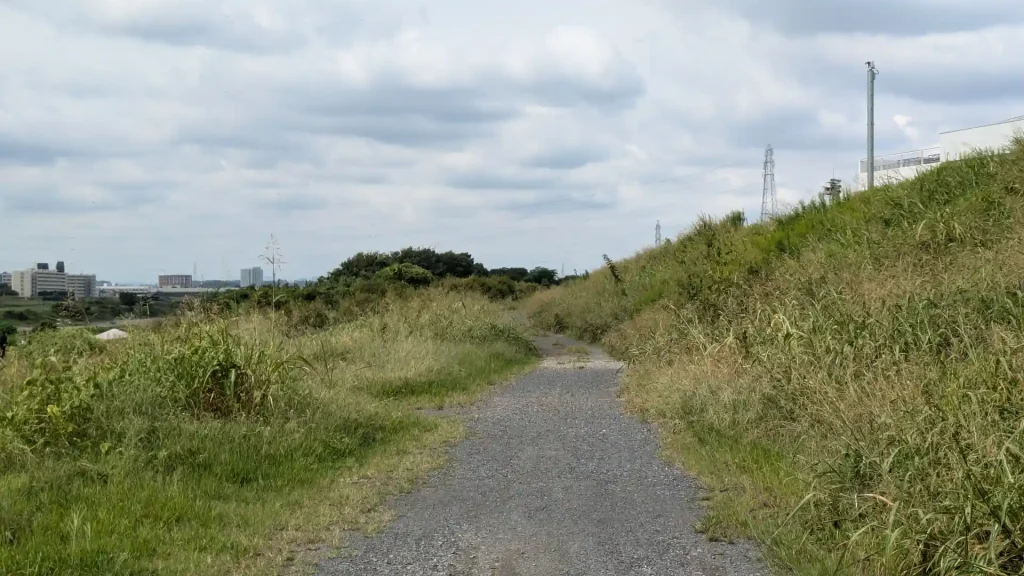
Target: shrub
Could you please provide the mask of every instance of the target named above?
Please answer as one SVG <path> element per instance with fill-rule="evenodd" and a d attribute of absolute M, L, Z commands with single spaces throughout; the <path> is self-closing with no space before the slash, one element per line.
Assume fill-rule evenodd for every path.
<path fill-rule="evenodd" d="M 428 271 L 418 266 L 408 263 L 401 263 L 391 265 L 376 273 L 375 277 L 386 282 L 397 282 L 406 284 L 415 287 L 424 287 L 429 285 L 434 282 L 434 276 Z"/>

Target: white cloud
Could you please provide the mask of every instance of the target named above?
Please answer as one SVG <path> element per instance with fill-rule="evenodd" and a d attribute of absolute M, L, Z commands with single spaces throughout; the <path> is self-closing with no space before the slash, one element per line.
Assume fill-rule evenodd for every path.
<path fill-rule="evenodd" d="M 905 149 L 908 142 L 932 142 L 939 130 L 1018 116 L 1024 106 L 1017 80 L 1024 74 L 1014 48 L 1024 28 L 1017 0 L 985 0 L 969 15 L 955 2 L 931 3 L 923 16 L 916 0 L 887 3 L 890 19 L 862 18 L 846 0 L 823 12 L 818 3 L 688 0 L 563 0 L 557 3 L 388 2 L 307 0 L 123 1 L 0 0 L 0 127 L 0 270 L 61 258 L 110 279 L 148 280 L 160 270 L 191 270 L 193 261 L 210 277 L 253 264 L 272 231 L 288 253 L 287 277 L 318 276 L 358 249 L 392 249 L 415 243 L 470 251 L 488 266 L 543 265 L 581 269 L 600 265 L 602 253 L 621 257 L 652 241 L 654 221 L 660 219 L 666 235 L 686 228 L 700 212 L 759 211 L 763 148 L 775 146 L 779 197 L 789 203 L 815 195 L 826 178 L 852 174 L 864 150 L 864 59 L 875 59 L 879 66 L 877 116 L 878 153 Z"/>

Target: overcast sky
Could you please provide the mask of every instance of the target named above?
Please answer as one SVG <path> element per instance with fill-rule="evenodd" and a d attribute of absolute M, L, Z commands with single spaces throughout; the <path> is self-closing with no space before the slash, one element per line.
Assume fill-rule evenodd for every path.
<path fill-rule="evenodd" d="M 495 3 L 466 0 L 0 0 L 0 271 L 64 259 L 70 269 L 117 281 L 154 281 L 157 273 L 191 273 L 194 263 L 204 279 L 238 278 L 240 267 L 255 265 L 273 232 L 285 257 L 282 276 L 316 278 L 359 250 L 389 250 L 411 245 L 468 251 L 488 267 L 541 265 L 579 271 L 600 266 L 602 253 L 622 258 L 653 242 L 656 219 L 667 237 L 684 230 L 702 213 L 720 215 L 739 208 L 754 217 L 760 208 L 763 147 L 774 145 L 779 197 L 790 202 L 812 196 L 830 176 L 852 180 L 865 143 L 865 59 L 877 62 L 877 150 L 883 154 L 935 145 L 942 130 L 998 121 L 1024 112 L 1024 4 L 1015 0 L 531 0 Z"/>

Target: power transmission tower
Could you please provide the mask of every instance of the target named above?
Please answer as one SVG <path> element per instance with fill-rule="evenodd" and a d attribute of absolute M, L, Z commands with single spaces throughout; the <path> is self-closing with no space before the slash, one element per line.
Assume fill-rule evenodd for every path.
<path fill-rule="evenodd" d="M 763 185 L 761 215 L 761 221 L 764 222 L 775 217 L 777 210 L 777 198 L 775 178 L 775 165 L 773 149 L 770 143 L 765 150 L 765 157 L 763 167 Z"/>
<path fill-rule="evenodd" d="M 660 220 L 656 221 L 655 234 L 655 245 L 660 246 L 662 239 Z"/>

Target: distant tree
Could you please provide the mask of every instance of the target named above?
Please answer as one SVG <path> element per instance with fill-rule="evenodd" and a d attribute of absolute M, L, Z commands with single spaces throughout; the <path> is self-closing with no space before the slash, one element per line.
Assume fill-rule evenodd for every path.
<path fill-rule="evenodd" d="M 408 263 L 400 263 L 389 266 L 377 273 L 376 277 L 385 281 L 400 282 L 415 287 L 423 287 L 432 283 L 435 278 L 429 271 L 419 266 Z"/>
<path fill-rule="evenodd" d="M 379 252 L 359 252 L 346 260 L 328 275 L 328 279 L 337 281 L 343 278 L 369 278 L 393 263 L 391 255 Z"/>
<path fill-rule="evenodd" d="M 472 276 L 480 276 L 485 277 L 489 275 L 489 271 L 483 264 L 479 263 L 475 263 L 473 266 L 473 271 Z"/>
<path fill-rule="evenodd" d="M 558 284 L 558 272 L 553 269 L 542 267 L 534 267 L 528 274 L 525 279 L 526 282 L 546 286 Z"/>
<path fill-rule="evenodd" d="M 490 270 L 490 276 L 503 276 L 515 281 L 520 282 L 525 281 L 530 272 L 527 268 L 498 268 Z"/>
<path fill-rule="evenodd" d="M 371 278 L 384 269 L 396 264 L 411 264 L 428 271 L 435 278 L 453 277 L 460 278 L 468 277 L 486 270 L 483 266 L 477 264 L 471 254 L 448 251 L 440 253 L 431 248 L 415 247 L 408 247 L 391 253 L 373 252 L 360 252 L 346 260 L 327 276 L 327 280 L 336 281 L 344 279 Z"/>
<path fill-rule="evenodd" d="M 3 282 L 0 286 L 0 296 L 18 296 L 19 294 L 18 292 L 12 289 L 11 285 Z"/>
<path fill-rule="evenodd" d="M 134 293 L 126 292 L 118 292 L 118 298 L 121 305 L 129 307 L 134 307 L 138 304 L 139 300 L 138 295 Z"/>

